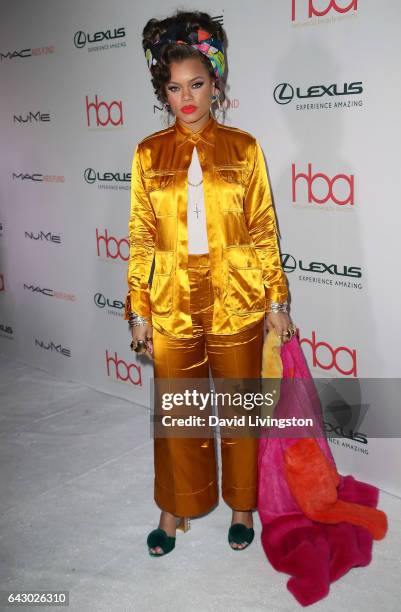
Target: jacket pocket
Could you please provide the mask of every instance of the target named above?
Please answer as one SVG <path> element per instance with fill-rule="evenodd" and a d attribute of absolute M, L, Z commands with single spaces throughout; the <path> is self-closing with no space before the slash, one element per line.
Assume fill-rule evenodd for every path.
<path fill-rule="evenodd" d="M 143 180 L 145 188 L 148 193 L 158 190 L 163 190 L 169 186 L 172 182 L 174 177 L 174 172 L 169 170 L 156 170 L 143 173 Z"/>
<path fill-rule="evenodd" d="M 172 310 L 173 302 L 173 283 L 174 279 L 172 274 L 174 257 L 174 251 L 155 251 L 155 263 L 152 284 L 150 294 L 150 299 L 151 309 L 154 314 L 158 316 L 168 316 Z"/>
<path fill-rule="evenodd" d="M 214 167 L 218 183 L 223 189 L 221 190 L 222 204 L 222 210 L 226 212 L 228 211 L 235 212 L 243 212 L 243 202 L 247 181 L 247 169 L 242 165 L 219 165 Z"/>
<path fill-rule="evenodd" d="M 143 176 L 144 187 L 147 192 L 156 216 L 157 217 L 171 217 L 176 215 L 176 201 L 171 192 L 171 188 L 174 180 L 174 171 L 161 170 L 160 170 L 146 172 Z"/>
<path fill-rule="evenodd" d="M 246 314 L 265 310 L 265 293 L 263 281 L 262 267 L 253 246 L 251 245 L 240 245 L 225 248 L 226 257 L 228 266 L 227 290 L 226 294 L 227 310 L 235 314 Z"/>
<path fill-rule="evenodd" d="M 218 176 L 223 180 L 230 183 L 237 183 L 246 186 L 247 171 L 248 173 L 246 166 L 242 165 L 229 164 L 223 165 L 215 165 L 215 170 Z"/>

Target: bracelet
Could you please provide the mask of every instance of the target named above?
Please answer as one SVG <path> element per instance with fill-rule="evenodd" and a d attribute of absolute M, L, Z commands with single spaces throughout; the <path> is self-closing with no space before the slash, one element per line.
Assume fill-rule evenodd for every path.
<path fill-rule="evenodd" d="M 269 312 L 278 313 L 278 312 L 282 312 L 286 313 L 289 311 L 287 310 L 288 302 L 286 301 L 282 303 L 275 302 L 271 302 Z"/>
<path fill-rule="evenodd" d="M 144 325 L 148 324 L 148 320 L 145 318 L 133 312 L 129 312 L 129 327 L 132 327 L 140 325 Z"/>

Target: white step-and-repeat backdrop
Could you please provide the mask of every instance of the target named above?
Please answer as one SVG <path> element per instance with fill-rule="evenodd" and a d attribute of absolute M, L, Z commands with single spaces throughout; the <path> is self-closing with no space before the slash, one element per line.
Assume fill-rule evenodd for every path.
<path fill-rule="evenodd" d="M 205 10 L 224 25 L 229 37 L 226 123 L 251 132 L 260 141 L 266 157 L 280 227 L 282 258 L 291 289 L 293 318 L 300 328 L 303 348 L 315 377 L 362 379 L 399 377 L 399 281 L 400 184 L 401 6 L 398 0 L 267 0 L 189 3 L 89 0 L 67 2 L 60 0 L 17 1 L 3 9 L 0 27 L 1 146 L 0 191 L 0 351 L 15 359 L 147 406 L 153 367 L 130 352 L 128 327 L 122 316 L 126 285 L 130 175 L 132 156 L 137 140 L 164 127 L 141 46 L 141 30 L 150 17 L 164 18 L 177 8 Z M 345 437 L 330 440 L 340 471 L 349 472 L 401 496 L 400 477 L 387 467 L 401 464 L 399 438 L 382 439 L 364 435 L 363 425 L 345 421 L 328 425 L 328 435 L 337 428 Z M 378 404 L 369 410 L 390 423 L 391 407 Z M 395 415 L 394 436 L 401 430 L 401 417 Z"/>

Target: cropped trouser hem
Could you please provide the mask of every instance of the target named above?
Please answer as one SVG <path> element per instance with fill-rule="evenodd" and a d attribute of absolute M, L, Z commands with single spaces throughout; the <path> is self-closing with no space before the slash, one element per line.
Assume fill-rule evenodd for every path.
<path fill-rule="evenodd" d="M 178 493 L 162 486 L 155 479 L 154 490 L 154 498 L 157 505 L 163 510 L 180 517 L 195 517 L 209 512 L 218 502 L 218 485 L 217 480 L 212 481 L 208 486 L 201 490 L 195 492 L 183 493 Z"/>
<path fill-rule="evenodd" d="M 229 507 L 235 510 L 242 511 L 252 510 L 257 508 L 257 487 L 253 486 L 254 487 L 243 488 L 229 487 L 225 488 L 222 485 L 222 497 Z"/>

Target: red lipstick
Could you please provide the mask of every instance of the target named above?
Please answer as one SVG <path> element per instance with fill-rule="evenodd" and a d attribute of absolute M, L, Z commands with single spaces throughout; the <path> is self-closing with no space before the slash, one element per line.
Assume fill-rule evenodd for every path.
<path fill-rule="evenodd" d="M 181 108 L 181 111 L 188 114 L 193 113 L 197 108 L 196 106 L 192 105 L 188 105 Z"/>

